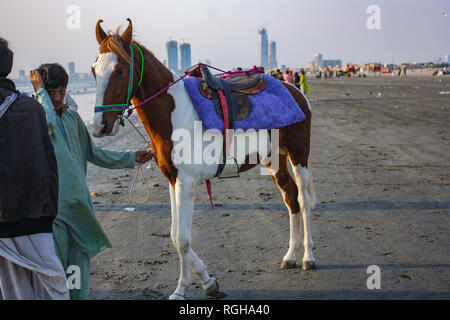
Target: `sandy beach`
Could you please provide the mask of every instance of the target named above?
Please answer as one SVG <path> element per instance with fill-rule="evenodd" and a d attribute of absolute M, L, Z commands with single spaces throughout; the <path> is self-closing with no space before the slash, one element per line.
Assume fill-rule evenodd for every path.
<path fill-rule="evenodd" d="M 303 272 L 298 265 L 296 269 L 280 270 L 280 263 L 289 246 L 289 218 L 279 190 L 267 176 L 261 176 L 258 169 L 243 173 L 240 179 L 212 180 L 215 211 L 211 210 L 206 195 L 204 184 L 199 184 L 196 191 L 196 209 L 193 222 L 193 248 L 228 295 L 225 299 L 450 299 L 450 167 L 449 163 L 450 77 L 415 76 L 403 78 L 393 77 L 378 77 L 321 80 L 309 78 L 313 111 L 311 164 L 318 203 L 311 216 L 317 270 Z M 90 299 L 167 299 L 177 285 L 179 270 L 178 255 L 170 240 L 170 201 L 167 181 L 152 160 L 150 169 L 144 169 L 150 188 L 150 199 L 144 206 L 130 203 L 128 192 L 135 173 L 135 169 L 111 170 L 88 165 L 88 180 L 97 216 L 113 246 L 92 259 Z M 116 138 L 93 139 L 99 146 L 120 150 L 145 149 L 145 144 L 128 123 Z M 378 265 L 381 270 L 381 290 L 369 290 L 366 285 L 368 275 L 366 271 L 369 265 Z M 186 299 L 205 299 L 199 279 L 193 274 L 193 283 L 186 295 Z M 137 182 L 135 196 L 139 201 L 145 197 L 145 187 Z M 136 211 L 125 211 L 132 206 Z"/>

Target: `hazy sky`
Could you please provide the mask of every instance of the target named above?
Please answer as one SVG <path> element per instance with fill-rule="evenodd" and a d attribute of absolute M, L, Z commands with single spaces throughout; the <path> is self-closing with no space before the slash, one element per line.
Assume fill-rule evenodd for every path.
<path fill-rule="evenodd" d="M 14 77 L 20 69 L 30 70 L 45 62 L 59 62 L 66 67 L 69 61 L 76 62 L 76 72 L 88 72 L 98 53 L 98 45 L 95 38 L 95 24 L 100 17 L 104 20 L 103 26 L 105 30 L 115 30 L 119 25 L 126 29 L 128 16 L 134 21 L 134 38 L 151 50 L 161 60 L 167 59 L 165 44 L 169 38 L 179 41 L 183 39 L 192 44 L 192 63 L 208 59 L 216 66 L 223 68 L 248 67 L 258 64 L 258 28 L 265 26 L 270 39 L 277 42 L 277 58 L 279 65 L 284 64 L 289 67 L 305 66 L 307 61 L 312 60 L 315 53 L 321 52 L 325 58 L 341 59 L 345 62 L 361 63 L 370 61 L 389 62 L 431 61 L 450 52 L 450 16 L 442 14 L 450 12 L 450 0 L 196 0 L 0 0 L 0 36 L 6 38 L 15 52 Z M 381 10 L 381 30 L 369 30 L 365 24 L 369 16 L 365 11 L 369 5 L 378 5 Z M 77 5 L 81 10 L 81 29 L 69 30 L 66 26 L 67 17 L 66 10 L 71 5 Z"/>

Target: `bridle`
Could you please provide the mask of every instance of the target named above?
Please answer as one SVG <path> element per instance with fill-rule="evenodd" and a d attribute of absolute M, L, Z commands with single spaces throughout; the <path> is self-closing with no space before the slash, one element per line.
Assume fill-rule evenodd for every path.
<path fill-rule="evenodd" d="M 144 56 L 142 51 L 140 47 L 135 43 L 131 43 L 129 47 L 130 47 L 131 62 L 130 65 L 129 78 L 127 94 L 126 101 L 124 104 L 115 104 L 107 105 L 95 106 L 95 113 L 103 113 L 108 112 L 121 111 L 121 114 L 117 117 L 120 119 L 120 123 L 123 127 L 125 125 L 124 120 L 124 115 L 125 111 L 129 111 L 128 118 L 131 114 L 130 110 L 132 105 L 131 101 L 134 81 L 134 47 L 138 50 L 141 56 L 141 62 L 142 60 L 141 67 L 140 77 L 136 91 L 141 86 L 143 78 L 144 66 Z"/>
<path fill-rule="evenodd" d="M 130 46 L 130 50 L 131 60 L 130 67 L 128 88 L 126 100 L 126 103 L 122 104 L 117 104 L 97 106 L 95 108 L 95 113 L 100 113 L 117 111 L 121 111 L 121 113 L 118 117 L 120 120 L 120 125 L 125 126 L 124 119 L 127 119 L 133 127 L 138 133 L 146 143 L 146 149 L 151 150 L 150 143 L 140 132 L 134 125 L 129 118 L 132 113 L 131 108 L 132 104 L 131 102 L 134 79 L 134 47 L 138 50 L 141 56 L 141 69 L 139 82 L 136 90 L 138 90 L 141 85 L 143 79 L 144 63 L 144 56 L 142 50 L 137 44 L 133 43 Z M 130 186 L 129 196 L 132 203 L 141 204 L 145 204 L 148 200 L 150 196 L 150 191 L 142 169 L 142 165 L 140 163 L 136 171 L 135 176 L 131 185 Z M 135 185 L 139 172 L 141 173 L 142 181 L 146 188 L 146 198 L 142 203 L 137 203 L 133 198 L 133 192 Z M 124 116 L 124 112 L 128 110 L 128 115 Z"/>

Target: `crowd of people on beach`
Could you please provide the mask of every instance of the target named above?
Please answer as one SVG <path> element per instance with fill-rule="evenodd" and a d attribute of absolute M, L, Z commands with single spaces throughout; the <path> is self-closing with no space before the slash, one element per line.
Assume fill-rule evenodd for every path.
<path fill-rule="evenodd" d="M 281 69 L 276 69 L 274 70 L 269 70 L 269 75 L 281 81 L 283 81 L 293 85 L 300 89 L 303 94 L 307 95 L 311 93 L 311 92 L 310 88 L 307 82 L 305 70 L 301 68 L 300 72 L 296 71 L 293 74 L 293 71 L 288 69 L 287 69 L 284 74 Z"/>
<path fill-rule="evenodd" d="M 445 67 L 444 68 L 440 70 L 436 70 L 433 72 L 433 76 L 449 75 L 450 74 L 449 67 L 447 66 Z"/>

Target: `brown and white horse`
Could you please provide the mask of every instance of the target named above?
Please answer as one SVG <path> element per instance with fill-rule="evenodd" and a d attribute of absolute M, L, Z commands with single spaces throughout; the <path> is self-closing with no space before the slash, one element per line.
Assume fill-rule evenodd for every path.
<path fill-rule="evenodd" d="M 150 138 L 152 146 L 156 153 L 158 166 L 169 182 L 172 220 L 171 225 L 171 239 L 180 256 L 180 276 L 177 288 L 168 299 L 184 299 L 185 291 L 191 283 L 191 268 L 199 277 L 207 295 L 218 294 L 218 281 L 210 277 L 204 264 L 198 257 L 191 247 L 191 232 L 194 207 L 194 189 L 199 181 L 215 177 L 219 164 L 190 164 L 184 163 L 178 164 L 173 161 L 174 143 L 173 133 L 180 129 L 190 132 L 192 137 L 205 132 L 195 132 L 194 123 L 200 119 L 184 86 L 182 80 L 166 91 L 136 110 Z M 264 158 L 258 152 L 258 158 L 269 170 L 271 178 L 281 191 L 285 203 L 290 213 L 290 234 L 289 249 L 283 259 L 281 268 L 294 268 L 301 249 L 301 216 L 303 221 L 304 237 L 303 245 L 305 250 L 302 262 L 302 269 L 306 270 L 315 268 L 310 225 L 310 211 L 315 198 L 309 163 L 311 120 L 311 111 L 309 103 L 303 94 L 294 86 L 284 83 L 306 116 L 306 120 L 279 129 L 279 151 L 271 155 L 272 159 L 278 157 L 279 168 L 274 170 L 268 157 Z M 101 50 L 92 68 L 97 84 L 96 106 L 120 104 L 126 101 L 131 57 L 128 49 L 131 43 L 135 43 L 132 38 L 132 24 L 129 18 L 129 26 L 121 36 L 117 33 L 107 35 L 100 26 L 102 20 L 97 21 L 96 34 Z M 138 87 L 138 76 L 134 80 L 131 96 L 135 106 L 179 78 L 165 67 L 149 50 L 140 45 L 144 55 L 144 67 L 142 85 Z M 118 118 L 119 112 L 96 113 L 94 123 L 94 136 L 99 137 L 115 135 L 119 129 Z M 136 55 L 134 71 L 136 75 L 140 75 L 142 63 L 140 55 Z M 253 168 L 258 164 L 242 163 L 239 168 L 240 172 Z M 287 159 L 289 159 L 294 173 L 293 179 L 288 169 Z M 221 133 L 216 133 L 217 138 L 224 141 Z M 250 153 L 246 155 L 248 160 Z"/>

